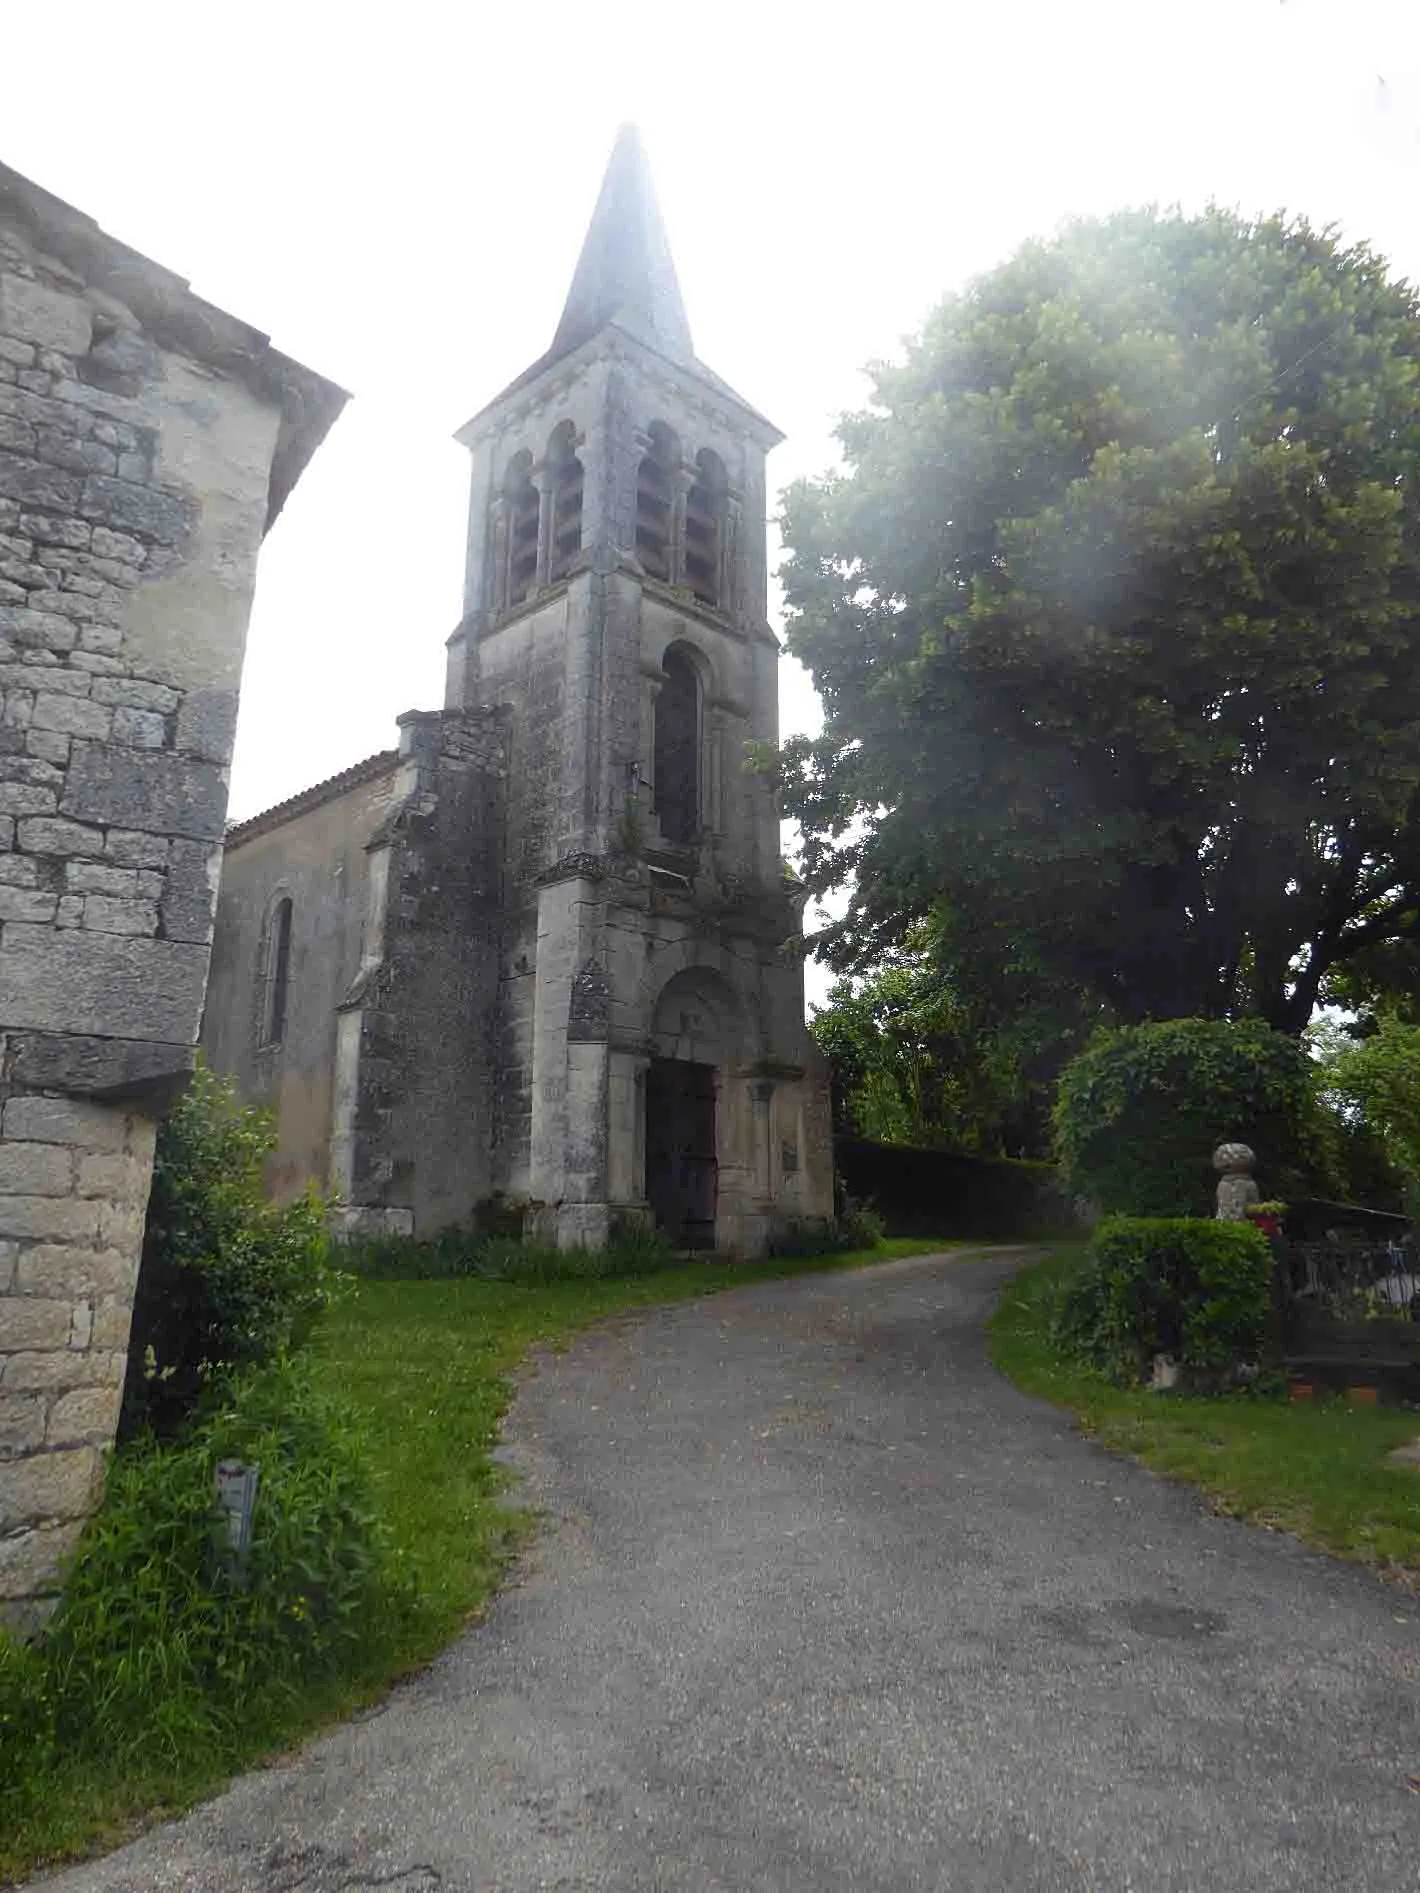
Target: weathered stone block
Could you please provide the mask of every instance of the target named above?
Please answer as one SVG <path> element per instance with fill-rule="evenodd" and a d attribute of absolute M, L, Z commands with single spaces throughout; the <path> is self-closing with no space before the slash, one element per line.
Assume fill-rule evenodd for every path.
<path fill-rule="evenodd" d="M 106 1349 L 126 1352 L 129 1342 L 131 1323 L 131 1303 L 127 1297 L 109 1297 L 94 1305 L 90 1343 L 95 1349 Z"/>
<path fill-rule="evenodd" d="M 72 509 L 82 517 L 141 539 L 169 547 L 182 544 L 194 524 L 194 508 L 186 497 L 127 480 L 95 475 L 84 482 L 82 497 Z"/>
<path fill-rule="evenodd" d="M 67 1391 L 78 1386 L 115 1383 L 121 1385 L 126 1367 L 126 1356 L 117 1351 L 59 1349 L 0 1356 L 0 1386 L 7 1394 L 19 1391 Z"/>
<path fill-rule="evenodd" d="M 78 1192 L 83 1197 L 101 1197 L 117 1203 L 146 1205 L 149 1181 L 148 1167 L 128 1153 L 105 1152 L 81 1156 L 79 1161 Z"/>
<path fill-rule="evenodd" d="M 238 701 L 236 690 L 199 689 L 188 692 L 178 715 L 176 741 L 177 750 L 223 766 L 229 761 L 234 744 Z"/>
<path fill-rule="evenodd" d="M 33 816 L 55 813 L 57 792 L 52 788 L 8 781 L 0 781 L 0 813 L 12 816 Z M 2 917 L 20 918 L 19 914 Z"/>
<path fill-rule="evenodd" d="M 121 1109 L 64 1098 L 36 1096 L 15 1096 L 5 1103 L 0 1121 L 4 1139 L 60 1144 L 93 1151 L 123 1151 L 127 1139 L 127 1114 Z"/>
<path fill-rule="evenodd" d="M 77 627 L 67 618 L 51 609 L 59 594 L 45 591 L 31 595 L 48 607 L 38 609 L 27 606 L 0 606 L 0 636 L 25 649 L 65 653 L 73 649 L 78 637 Z"/>
<path fill-rule="evenodd" d="M 70 736 L 103 740 L 110 734 L 114 713 L 107 707 L 81 697 L 43 692 L 36 697 L 32 721 L 34 727 L 56 731 Z"/>
<path fill-rule="evenodd" d="M 114 677 L 96 679 L 91 690 L 92 700 L 114 706 L 151 711 L 166 715 L 176 708 L 180 700 L 179 693 L 169 687 L 140 680 Z"/>
<path fill-rule="evenodd" d="M 35 1450 L 44 1443 L 48 1401 L 44 1394 L 37 1393 L 0 1395 L 0 1461 Z"/>
<path fill-rule="evenodd" d="M 157 1042 L 61 1033 L 11 1034 L 12 1079 L 19 1085 L 99 1098 L 134 1099 L 157 1115 L 186 1087 L 196 1057 L 191 1047 Z"/>
<path fill-rule="evenodd" d="M 86 896 L 82 924 L 86 929 L 123 936 L 153 936 L 158 927 L 158 908 L 156 902 L 141 900 L 124 900 L 96 894 Z"/>
<path fill-rule="evenodd" d="M 114 742 L 151 750 L 160 750 L 165 747 L 167 738 L 165 720 L 161 715 L 148 711 L 119 708 L 113 712 L 112 738 Z"/>
<path fill-rule="evenodd" d="M 122 1385 L 108 1384 L 79 1389 L 60 1396 L 50 1409 L 45 1432 L 45 1443 L 52 1447 L 63 1447 L 87 1442 L 102 1445 L 112 1440 L 122 1396 Z"/>
<path fill-rule="evenodd" d="M 0 450 L 0 496 L 15 500 L 24 506 L 49 509 L 60 514 L 72 514 L 78 506 L 84 484 L 79 475 L 38 463 L 27 456 Z"/>
<path fill-rule="evenodd" d="M 100 1454 L 94 1447 L 86 1446 L 40 1454 L 0 1467 L 0 1533 L 28 1525 L 81 1518 L 89 1512 L 98 1489 L 101 1467 Z"/>
<path fill-rule="evenodd" d="M 0 329 L 16 340 L 73 356 L 87 355 L 92 341 L 92 316 L 84 300 L 47 287 L 31 279 L 8 273 L 0 273 Z"/>
<path fill-rule="evenodd" d="M 68 762 L 70 751 L 70 737 L 55 731 L 32 729 L 27 732 L 26 743 L 27 753 L 61 767 Z"/>
<path fill-rule="evenodd" d="M 62 1565 L 77 1543 L 83 1527 L 82 1519 L 68 1523 L 25 1531 L 0 1539 L 0 1600 L 27 1598 L 57 1584 Z"/>
<path fill-rule="evenodd" d="M 20 822 L 18 832 L 19 846 L 24 852 L 41 855 L 80 856 L 100 856 L 106 851 L 103 830 L 66 819 L 31 818 Z"/>
<path fill-rule="evenodd" d="M 220 857 L 204 844 L 176 840 L 171 845 L 166 886 L 161 906 L 164 933 L 169 939 L 203 943 L 210 939 L 216 894 L 214 870 L 219 866 Z"/>
<path fill-rule="evenodd" d="M 70 1193 L 74 1179 L 74 1162 L 70 1147 L 52 1143 L 0 1140 L 0 1194 L 62 1196 Z M 8 1344 L 8 1331 L 0 1328 L 0 1344 Z"/>
<path fill-rule="evenodd" d="M 92 535 L 92 549 L 95 554 L 135 568 L 142 566 L 146 557 L 146 549 L 140 541 L 128 535 L 116 532 L 102 526 L 95 526 Z"/>
<path fill-rule="evenodd" d="M 90 1201 L 60 1196 L 0 1195 L 0 1236 L 67 1243 L 93 1241 L 98 1237 L 102 1207 Z"/>
<path fill-rule="evenodd" d="M 107 858 L 123 866 L 146 867 L 163 867 L 168 859 L 169 844 L 166 837 L 121 829 L 111 829 L 108 834 L 105 852 Z"/>
<path fill-rule="evenodd" d="M 6 1302 L 3 1326 L 0 1336 L 6 1353 L 63 1348 L 67 1346 L 71 1329 L 72 1302 L 68 1299 L 58 1300 L 18 1296 Z"/>
<path fill-rule="evenodd" d="M 209 763 L 170 754 L 144 754 L 85 744 L 74 748 L 61 809 L 68 816 L 167 835 L 219 841 L 223 831 L 227 788 L 220 769 Z"/>
<path fill-rule="evenodd" d="M 139 871 L 131 868 L 121 868 L 87 860 L 77 861 L 71 860 L 65 864 L 64 883 L 66 890 L 73 893 L 95 893 L 121 898 L 134 898 L 138 893 Z"/>
<path fill-rule="evenodd" d="M 3 673 L 6 688 L 59 693 L 83 697 L 90 693 L 93 681 L 88 675 L 45 659 L 42 664 L 31 652 L 34 661 L 16 665 Z"/>
<path fill-rule="evenodd" d="M 73 930 L 57 934 L 46 928 L 6 925 L 0 938 L 0 1019 L 13 1028 L 156 1040 L 187 1047 L 195 1042 L 205 989 L 207 950 L 196 944 Z"/>

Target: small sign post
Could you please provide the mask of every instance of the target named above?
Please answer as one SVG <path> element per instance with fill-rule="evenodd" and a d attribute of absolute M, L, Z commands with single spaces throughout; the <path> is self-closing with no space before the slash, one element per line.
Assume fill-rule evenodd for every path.
<path fill-rule="evenodd" d="M 228 1563 L 238 1569 L 244 1565 L 251 1541 L 253 1520 L 259 1477 L 259 1466 L 235 1461 L 222 1461 L 217 1464 L 214 1482 L 217 1502 L 226 1526 Z"/>

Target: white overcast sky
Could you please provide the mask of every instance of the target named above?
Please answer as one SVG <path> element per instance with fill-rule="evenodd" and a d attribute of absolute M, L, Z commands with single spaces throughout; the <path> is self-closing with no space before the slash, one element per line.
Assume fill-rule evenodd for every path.
<path fill-rule="evenodd" d="M 649 149 L 699 355 L 788 433 L 771 462 L 772 485 L 829 464 L 835 416 L 863 400 L 862 363 L 892 353 L 940 294 L 1069 216 L 1149 201 L 1303 212 L 1372 241 L 1402 274 L 1420 278 L 1420 0 L 877 0 L 706 4 L 328 4 L 324 1 L 68 0 L 59 8 L 5 6 L 0 155 L 355 395 L 267 540 L 251 629 L 230 807 L 244 816 L 391 742 L 396 712 L 442 702 L 444 640 L 460 610 L 465 464 L 451 432 L 549 343 L 617 123 L 635 118 Z M 785 662 L 781 706 L 785 731 L 814 727 L 815 702 L 801 671 Z"/>

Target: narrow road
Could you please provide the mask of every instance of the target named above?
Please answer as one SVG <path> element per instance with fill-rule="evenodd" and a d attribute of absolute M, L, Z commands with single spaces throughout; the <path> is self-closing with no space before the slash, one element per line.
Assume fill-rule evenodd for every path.
<path fill-rule="evenodd" d="M 537 1552 L 485 1621 L 378 1711 L 111 1858 L 46 1880 L 65 1893 L 339 1893 L 376 1886 L 408 1893 L 613 1889 L 618 1893 L 978 1893 L 1415 1893 L 1420 1886 L 1420 1717 L 1420 1609 L 1406 1595 L 1277 1537 L 1208 1515 L 1195 1496 L 1103 1454 L 1000 1379 L 987 1363 L 981 1324 L 1017 1256 L 998 1251 L 759 1287 L 622 1321 L 589 1333 L 529 1377 L 510 1421 L 508 1451 L 551 1521 Z"/>

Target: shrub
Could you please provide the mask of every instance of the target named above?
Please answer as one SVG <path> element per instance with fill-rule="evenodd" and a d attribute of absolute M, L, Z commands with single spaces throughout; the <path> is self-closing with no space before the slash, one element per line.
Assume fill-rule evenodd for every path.
<path fill-rule="evenodd" d="M 773 1232 L 768 1243 L 768 1254 L 786 1258 L 828 1256 L 877 1247 L 884 1237 L 882 1223 L 871 1206 L 846 1198 L 841 1212 L 834 1218 L 788 1219 Z"/>
<path fill-rule="evenodd" d="M 1061 1073 L 1055 1116 L 1057 1151 L 1069 1188 L 1106 1211 L 1147 1216 L 1205 1216 L 1212 1210 L 1216 1180 L 1210 1159 L 1221 1142 L 1241 1140 L 1255 1148 L 1267 1194 L 1290 1197 L 1314 1194 L 1323 1161 L 1322 1123 L 1313 1065 L 1297 1043 L 1258 1021 L 1230 1022 L 1180 1019 L 1101 1032 Z"/>
<path fill-rule="evenodd" d="M 1195 1380 L 1215 1379 L 1238 1363 L 1255 1361 L 1264 1348 L 1272 1312 L 1272 1253 L 1264 1236 L 1249 1224 L 1187 1218 L 1145 1219 L 1117 1216 L 1102 1222 L 1092 1238 L 1090 1263 L 1071 1284 L 1057 1313 L 1056 1339 L 1066 1349 L 1126 1381 L 1142 1378 L 1154 1354 L 1170 1354 Z"/>
<path fill-rule="evenodd" d="M 0 1813 L 19 1821 L 36 1796 L 53 1793 L 54 1770 L 94 1763 L 173 1778 L 222 1763 L 234 1738 L 250 1753 L 253 1728 L 277 1736 L 315 1680 L 369 1675 L 416 1621 L 416 1595 L 372 1510 L 355 1443 L 343 1413 L 315 1389 L 302 1361 L 283 1361 L 230 1378 L 176 1445 L 149 1436 L 122 1449 L 111 1464 L 103 1505 L 85 1532 L 60 1606 L 31 1646 L 0 1648 Z M 214 1507 L 213 1470 L 225 1457 L 255 1462 L 260 1473 L 250 1550 L 241 1568 L 234 1567 Z"/>
<path fill-rule="evenodd" d="M 123 1432 L 128 1437 L 146 1424 L 171 1435 L 192 1411 L 202 1388 L 213 1376 L 270 1361 L 301 1343 L 328 1301 L 335 1278 L 328 1264 L 329 1245 L 321 1203 L 311 1196 L 279 1208 L 265 1201 L 262 1170 L 275 1138 L 268 1115 L 242 1105 L 231 1082 L 202 1067 L 159 1131 L 130 1345 Z"/>

